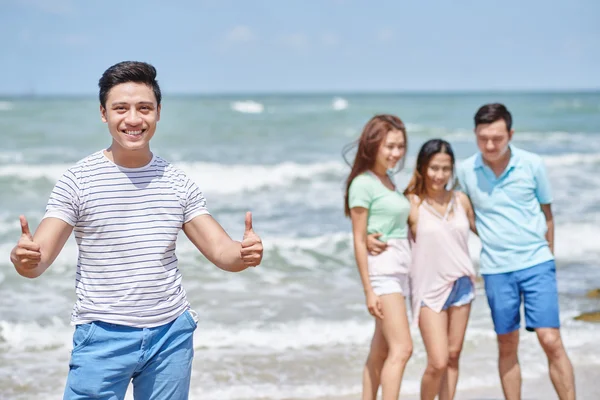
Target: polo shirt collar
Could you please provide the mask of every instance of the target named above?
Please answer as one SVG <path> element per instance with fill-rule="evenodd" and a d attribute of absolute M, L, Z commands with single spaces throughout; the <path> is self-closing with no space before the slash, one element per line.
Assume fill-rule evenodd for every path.
<path fill-rule="evenodd" d="M 511 145 L 509 143 L 509 149 L 511 153 L 510 159 L 505 171 L 506 172 L 510 170 L 515 167 L 518 161 L 518 154 L 515 153 L 515 148 Z M 487 165 L 483 162 L 483 160 L 481 152 L 478 152 L 474 163 L 474 169 L 482 168 Z"/>

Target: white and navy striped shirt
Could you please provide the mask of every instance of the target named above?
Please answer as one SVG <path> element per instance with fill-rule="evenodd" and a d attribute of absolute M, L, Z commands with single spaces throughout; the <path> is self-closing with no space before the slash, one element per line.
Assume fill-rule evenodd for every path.
<path fill-rule="evenodd" d="M 140 168 L 123 168 L 112 162 L 100 151 L 82 160 L 65 172 L 52 191 L 44 218 L 52 217 L 61 219 L 74 227 L 74 233 L 79 249 L 76 276 L 76 290 L 77 300 L 73 308 L 72 323 L 77 324 L 99 321 L 134 327 L 152 327 L 165 324 L 175 319 L 189 308 L 175 251 L 177 236 L 183 224 L 202 214 L 208 214 L 204 197 L 195 184 L 181 171 L 161 158 L 154 156 L 150 163 Z"/>

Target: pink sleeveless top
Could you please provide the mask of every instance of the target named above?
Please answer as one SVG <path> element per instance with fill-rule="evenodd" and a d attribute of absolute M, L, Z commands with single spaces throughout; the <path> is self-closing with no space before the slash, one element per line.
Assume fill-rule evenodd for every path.
<path fill-rule="evenodd" d="M 470 226 L 466 212 L 454 193 L 445 214 L 442 215 L 424 200 L 419 206 L 416 239 L 412 238 L 412 263 L 410 268 L 411 288 L 411 298 L 413 313 L 413 324 L 418 325 L 418 318 L 422 303 L 436 312 L 441 311 L 452 290 L 453 285 L 456 280 L 464 276 L 469 276 L 474 283 L 475 271 L 468 249 L 468 241 Z"/>

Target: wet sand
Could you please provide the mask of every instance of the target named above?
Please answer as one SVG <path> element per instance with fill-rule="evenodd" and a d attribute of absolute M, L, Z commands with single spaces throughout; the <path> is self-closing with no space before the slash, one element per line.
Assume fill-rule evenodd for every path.
<path fill-rule="evenodd" d="M 600 379 L 600 366 L 579 365 L 575 367 L 576 390 L 577 400 L 596 400 L 600 399 L 600 386 L 597 384 Z M 544 376 L 539 378 L 524 380 L 522 394 L 522 400 L 549 400 L 558 399 L 550 380 L 549 376 Z M 484 387 L 458 391 L 455 400 L 503 400 L 504 398 L 499 380 L 496 386 Z M 355 395 L 336 397 L 325 397 L 318 400 L 360 400 L 360 392 Z M 419 395 L 405 395 L 401 394 L 400 399 L 405 400 L 419 400 Z"/>

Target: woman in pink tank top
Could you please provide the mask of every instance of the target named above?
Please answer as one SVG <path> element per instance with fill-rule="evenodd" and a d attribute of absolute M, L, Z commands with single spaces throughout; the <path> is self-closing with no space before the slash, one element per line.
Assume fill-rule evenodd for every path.
<path fill-rule="evenodd" d="M 453 399 L 458 378 L 458 362 L 464 339 L 474 293 L 475 270 L 468 249 L 468 240 L 471 229 L 475 233 L 474 213 L 468 197 L 463 193 L 448 188 L 453 175 L 455 160 L 450 144 L 442 139 L 434 139 L 425 143 L 418 154 L 416 168 L 405 193 L 411 202 L 409 224 L 412 237 L 412 262 L 410 270 L 413 323 L 419 326 L 428 356 L 428 364 L 421 381 L 421 400 L 433 399 L 439 394 L 439 400 Z"/>

